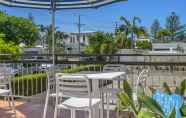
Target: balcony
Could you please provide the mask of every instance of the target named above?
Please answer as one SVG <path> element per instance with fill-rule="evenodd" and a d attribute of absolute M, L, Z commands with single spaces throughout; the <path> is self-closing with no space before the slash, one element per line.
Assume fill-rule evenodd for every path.
<path fill-rule="evenodd" d="M 56 64 L 55 69 L 57 74 L 58 72 L 73 73 L 89 73 L 102 72 L 105 65 L 123 65 L 127 68 L 126 73 L 127 71 L 127 79 L 130 84 L 134 89 L 137 85 L 136 81 L 138 76 L 141 71 L 146 68 L 150 68 L 150 72 L 149 77 L 146 81 L 145 86 L 156 88 L 160 88 L 163 83 L 167 82 L 171 89 L 175 89 L 176 86 L 180 84 L 181 81 L 185 79 L 186 75 L 186 60 L 185 62 L 186 55 L 134 55 L 128 54 L 130 55 L 56 55 Z M 37 60 L 8 60 L 8 59 L 1 61 L 1 66 L 5 64 L 7 68 L 11 68 L 12 77 L 11 78 L 12 91 L 15 98 L 16 104 L 17 118 L 42 118 L 44 107 L 46 95 L 47 85 L 48 79 L 47 81 L 46 71 L 51 65 L 51 61 L 49 57 L 47 61 Z M 11 118 L 12 114 L 13 114 L 9 108 L 7 100 L 3 99 L 0 99 L 0 117 L 5 118 Z M 47 118 L 52 118 L 53 116 L 55 102 L 55 98 L 49 101 L 49 107 L 47 113 Z M 73 60 L 70 58 L 79 58 L 81 57 L 93 57 L 97 59 L 102 59 L 100 60 Z M 87 116 L 85 111 L 77 111 L 77 118 L 83 118 Z M 64 118 L 70 118 L 70 113 L 67 109 L 59 113 L 63 115 Z M 117 114 L 116 115 L 116 111 L 112 110 L 109 114 L 111 118 L 115 118 Z M 39 55 L 41 56 L 50 57 L 50 55 Z M 107 114 L 106 109 L 103 114 Z M 124 114 L 129 112 L 123 112 Z"/>

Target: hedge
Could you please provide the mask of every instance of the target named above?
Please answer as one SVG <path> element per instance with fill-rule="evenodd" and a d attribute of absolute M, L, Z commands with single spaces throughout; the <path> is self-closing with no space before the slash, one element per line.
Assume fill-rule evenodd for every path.
<path fill-rule="evenodd" d="M 37 73 L 35 74 L 30 74 L 17 77 L 12 78 L 12 83 L 11 81 L 12 86 L 12 90 L 14 95 L 19 96 L 31 96 L 36 95 L 45 91 L 46 91 L 47 83 L 47 77 L 46 73 Z M 74 73 L 82 71 L 100 71 L 101 68 L 102 70 L 103 65 L 82 65 L 72 68 L 64 69 L 63 72 L 66 73 Z"/>
<path fill-rule="evenodd" d="M 97 65 L 93 64 L 95 65 L 82 65 L 71 68 L 64 69 L 63 72 L 66 73 L 76 73 L 82 71 L 100 71 L 101 70 L 103 66 L 101 65 Z"/>
<path fill-rule="evenodd" d="M 46 91 L 47 79 L 46 80 L 47 76 L 46 73 L 41 73 L 37 74 L 33 74 L 25 75 L 18 77 L 16 77 L 12 78 L 12 83 L 11 81 L 12 86 L 12 90 L 14 95 L 19 96 L 30 96 L 35 95 L 39 93 L 43 93 L 41 92 Z"/>

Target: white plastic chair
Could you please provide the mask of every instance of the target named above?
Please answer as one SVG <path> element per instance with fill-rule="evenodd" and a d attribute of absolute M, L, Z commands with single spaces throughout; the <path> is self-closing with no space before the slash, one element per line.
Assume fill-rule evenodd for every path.
<path fill-rule="evenodd" d="M 55 98 L 56 96 L 56 81 L 54 75 L 55 75 L 52 69 L 53 69 L 52 66 L 51 69 L 50 67 L 48 71 L 47 69 L 47 88 L 45 102 L 44 110 L 43 114 L 43 118 L 46 118 L 47 108 L 48 110 L 49 99 L 51 98 Z"/>
<path fill-rule="evenodd" d="M 94 98 L 91 89 L 91 83 L 86 76 L 80 75 L 70 75 L 58 74 L 56 77 L 56 94 L 57 92 L 56 99 L 56 103 L 55 107 L 54 118 L 57 118 L 57 113 L 59 109 L 70 109 L 71 111 L 71 117 L 74 118 L 75 118 L 75 114 L 76 110 L 81 110 L 88 111 L 89 113 L 89 118 L 92 118 L 92 110 L 97 106 L 99 109 L 99 103 L 102 101 L 98 98 Z M 68 99 L 64 101 L 60 95 L 61 94 L 66 96 L 70 96 L 69 97 Z"/>
<path fill-rule="evenodd" d="M 107 114 L 107 118 L 108 118 L 110 117 L 109 113 L 110 115 L 110 110 L 114 110 L 116 107 L 116 105 L 117 98 L 116 94 L 122 91 L 122 89 L 120 89 L 120 81 L 118 77 L 118 80 L 115 82 L 111 82 L 112 83 L 112 87 L 110 89 L 110 85 L 109 87 L 105 87 L 103 90 L 103 91 L 106 95 L 106 100 Z M 126 65 L 118 64 L 108 64 L 103 67 L 103 72 L 126 72 L 127 74 L 127 69 Z M 114 104 L 115 104 L 115 105 L 112 105 L 111 107 L 111 103 Z M 110 81 L 108 81 L 109 82 L 110 84 Z M 117 84 L 117 88 L 116 86 Z"/>
<path fill-rule="evenodd" d="M 146 86 L 147 83 L 146 82 L 149 77 L 149 71 L 151 70 L 147 69 L 143 69 L 138 76 L 136 83 L 136 85 L 135 89 L 133 93 L 133 99 L 137 105 L 138 101 L 137 97 L 139 89 L 140 86 L 143 87 L 144 91 L 146 91 L 147 84 Z"/>
<path fill-rule="evenodd" d="M 12 92 L 11 83 L 10 79 L 11 77 L 11 73 L 10 73 L 11 71 L 3 65 L 1 65 L 0 68 L 0 96 L 7 98 L 9 106 L 13 111 L 14 113 L 14 117 L 16 117 L 16 113 L 14 99 Z"/>

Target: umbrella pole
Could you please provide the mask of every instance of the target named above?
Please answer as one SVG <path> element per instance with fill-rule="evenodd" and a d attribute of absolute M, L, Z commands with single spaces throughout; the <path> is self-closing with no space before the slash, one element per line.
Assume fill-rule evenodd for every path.
<path fill-rule="evenodd" d="M 52 6 L 52 58 L 53 70 L 53 74 L 55 74 L 55 9 L 54 2 L 51 3 L 53 3 Z"/>

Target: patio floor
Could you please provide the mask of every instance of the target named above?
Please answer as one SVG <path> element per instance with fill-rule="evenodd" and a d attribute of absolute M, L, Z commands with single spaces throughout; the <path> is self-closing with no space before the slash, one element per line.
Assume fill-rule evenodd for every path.
<path fill-rule="evenodd" d="M 42 118 L 42 116 L 44 105 L 43 103 L 38 103 L 30 101 L 26 101 L 20 100 L 15 102 L 16 104 L 16 114 L 17 118 Z M 0 101 L 0 118 L 13 118 L 13 113 L 11 109 L 9 108 L 8 103 L 7 101 L 1 100 Z M 87 113 L 83 111 L 79 111 L 77 112 L 76 113 L 76 118 L 88 118 L 88 113 Z M 62 114 L 58 114 L 61 116 L 57 118 L 70 118 L 70 114 L 69 110 L 67 111 L 68 110 L 63 110 Z M 49 107 L 49 108 L 47 112 L 47 118 L 53 118 L 53 112 L 54 108 L 53 107 Z M 111 112 L 110 114 L 110 118 L 116 118 L 115 112 Z M 125 114 L 123 118 L 127 117 L 128 115 Z M 106 112 L 105 113 L 106 115 Z"/>
<path fill-rule="evenodd" d="M 21 101 L 16 101 L 16 114 L 17 118 L 42 118 L 43 109 L 43 105 L 34 103 L 33 102 Z M 1 100 L 0 101 L 0 118 L 13 118 L 13 113 L 11 109 L 9 108 L 8 103 L 7 101 Z M 48 112 L 47 116 L 49 116 L 46 118 L 52 118 L 52 113 L 50 113 Z"/>

